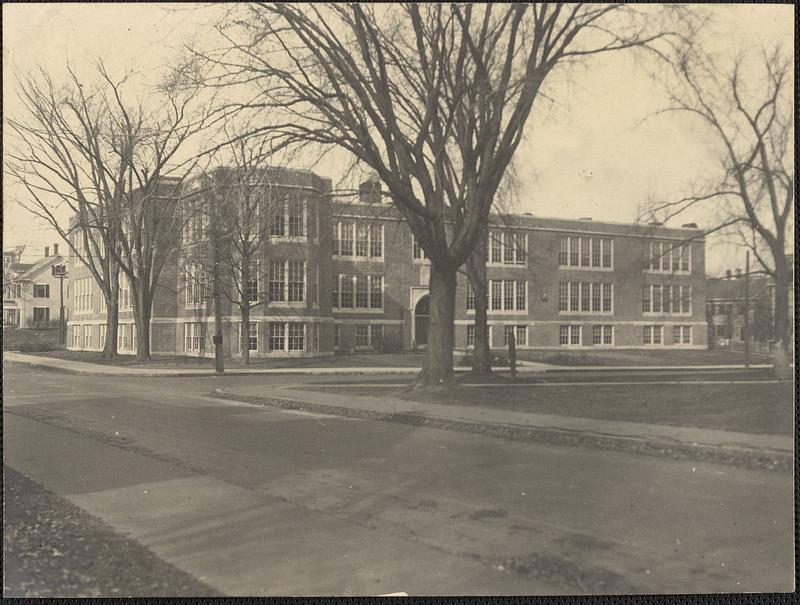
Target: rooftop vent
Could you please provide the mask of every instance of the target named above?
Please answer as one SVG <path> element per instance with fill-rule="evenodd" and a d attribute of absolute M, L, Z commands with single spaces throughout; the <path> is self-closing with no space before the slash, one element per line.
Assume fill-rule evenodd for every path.
<path fill-rule="evenodd" d="M 524 215 L 529 216 L 533 216 L 533 214 L 529 212 L 525 212 Z"/>
<path fill-rule="evenodd" d="M 592 221 L 592 218 L 590 217 L 582 217 L 578 219 L 581 221 Z"/>
<path fill-rule="evenodd" d="M 657 227 L 663 226 L 663 223 L 658 221 L 653 221 L 649 223 L 652 226 L 659 226 Z"/>
<path fill-rule="evenodd" d="M 683 228 L 688 228 L 697 229 L 698 227 L 696 223 L 692 222 L 693 223 L 687 223 L 682 225 Z"/>

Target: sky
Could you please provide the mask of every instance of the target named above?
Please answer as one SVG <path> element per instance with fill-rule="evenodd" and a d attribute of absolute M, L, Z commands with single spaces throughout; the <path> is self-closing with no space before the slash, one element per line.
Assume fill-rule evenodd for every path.
<path fill-rule="evenodd" d="M 633 222 L 649 199 L 678 199 L 714 169 L 714 143 L 697 123 L 684 118 L 653 116 L 667 101 L 632 54 L 616 53 L 594 60 L 559 77 L 559 86 L 552 88 L 553 102 L 537 101 L 515 160 L 521 184 L 518 210 L 542 216 Z M 104 57 L 111 71 L 134 69 L 137 77 L 151 81 L 180 50 L 182 42 L 192 37 L 201 40 L 210 35 L 214 7 L 195 11 L 187 4 L 8 4 L 3 4 L 3 115 L 14 115 L 14 77 L 40 66 L 52 74 L 63 73 L 67 60 L 78 65 L 93 57 Z M 714 26 L 704 34 L 705 47 L 723 54 L 758 45 L 771 46 L 780 41 L 793 50 L 793 5 L 730 4 L 706 7 L 714 16 Z M 17 193 L 4 178 L 4 202 L 3 249 L 26 243 L 26 256 L 36 257 L 59 237 L 52 229 L 38 223 L 9 199 Z M 743 264 L 744 252 L 711 241 L 707 245 L 707 273 L 717 275 Z M 337 181 L 336 166 L 320 166 L 319 172 Z M 702 228 L 704 215 L 674 219 L 670 225 L 696 220 Z"/>

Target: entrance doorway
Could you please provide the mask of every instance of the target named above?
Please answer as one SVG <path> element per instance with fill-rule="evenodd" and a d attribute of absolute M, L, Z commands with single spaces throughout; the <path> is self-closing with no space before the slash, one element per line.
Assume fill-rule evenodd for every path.
<path fill-rule="evenodd" d="M 428 327 L 429 322 L 430 302 L 429 295 L 425 295 L 420 299 L 416 305 L 414 313 L 415 319 L 414 323 L 415 327 L 414 332 L 415 342 L 417 346 L 423 346 L 427 345 Z"/>

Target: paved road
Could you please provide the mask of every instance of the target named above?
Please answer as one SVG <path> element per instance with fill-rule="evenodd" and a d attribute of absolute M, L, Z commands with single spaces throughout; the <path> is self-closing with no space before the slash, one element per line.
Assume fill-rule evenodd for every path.
<path fill-rule="evenodd" d="M 740 470 L 723 466 L 655 459 L 572 447 L 550 447 L 455 432 L 259 408 L 206 397 L 213 387 L 232 380 L 269 386 L 297 381 L 298 377 L 182 378 L 139 379 L 61 375 L 8 363 L 4 371 L 4 462 L 153 550 L 158 556 L 227 595 L 315 594 L 522 594 L 604 592 L 703 592 L 792 590 L 793 570 L 792 480 L 789 474 Z"/>

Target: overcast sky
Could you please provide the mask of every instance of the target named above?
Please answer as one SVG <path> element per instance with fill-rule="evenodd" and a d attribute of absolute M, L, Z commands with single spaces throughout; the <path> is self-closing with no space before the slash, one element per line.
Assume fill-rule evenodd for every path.
<path fill-rule="evenodd" d="M 546 216 L 631 222 L 649 198 L 676 199 L 713 169 L 713 143 L 696 123 L 673 117 L 646 118 L 665 105 L 665 99 L 631 54 L 606 55 L 573 72 L 554 93 L 555 104 L 537 102 L 516 159 L 522 183 L 520 210 Z M 55 76 L 63 71 L 67 58 L 76 63 L 95 57 L 104 57 L 111 71 L 134 68 L 145 78 L 158 73 L 190 35 L 202 40 L 210 33 L 209 11 L 193 11 L 187 5 L 147 4 L 3 4 L 4 115 L 13 114 L 14 76 L 41 65 Z M 706 34 L 706 45 L 723 54 L 758 45 L 772 46 L 781 40 L 789 50 L 793 48 L 793 5 L 714 5 L 715 29 Z M 27 244 L 26 253 L 40 255 L 44 246 L 57 240 L 53 231 L 32 222 L 28 214 L 8 202 L 8 179 L 4 179 L 4 249 L 17 244 Z M 717 274 L 743 263 L 743 255 L 709 245 L 707 251 L 709 273 Z M 674 221 L 678 224 L 693 219 L 703 223 L 702 215 Z M 336 180 L 339 174 L 323 174 Z"/>

